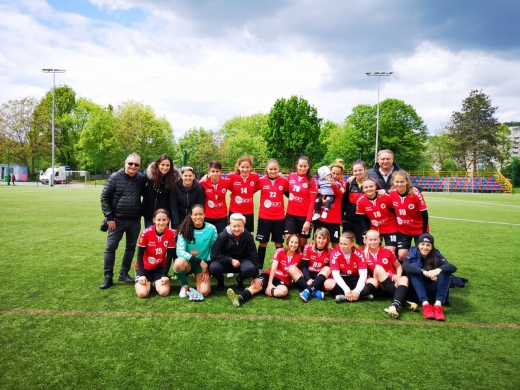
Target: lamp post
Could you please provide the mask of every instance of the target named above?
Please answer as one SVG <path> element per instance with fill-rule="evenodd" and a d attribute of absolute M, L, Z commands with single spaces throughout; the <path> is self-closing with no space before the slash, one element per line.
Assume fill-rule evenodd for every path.
<path fill-rule="evenodd" d="M 51 140 L 52 148 L 52 158 L 51 173 L 51 177 L 49 181 L 49 186 L 54 186 L 54 178 L 55 156 L 55 121 L 54 117 L 55 107 L 55 73 L 65 73 L 65 70 L 61 69 L 41 69 L 45 73 L 52 73 L 53 75 L 52 104 L 52 142 Z"/>
<path fill-rule="evenodd" d="M 379 115 L 380 103 L 379 99 L 380 81 L 380 77 L 383 76 L 390 76 L 394 73 L 392 72 L 366 72 L 367 77 L 368 76 L 376 76 L 378 79 L 378 99 L 377 106 L 376 125 L 376 129 L 375 150 L 375 155 L 374 159 L 376 163 L 377 161 L 378 146 L 379 126 Z"/>

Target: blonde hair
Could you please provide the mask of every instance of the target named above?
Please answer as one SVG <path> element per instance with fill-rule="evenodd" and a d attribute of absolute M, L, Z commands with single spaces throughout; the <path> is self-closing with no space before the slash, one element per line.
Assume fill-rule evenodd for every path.
<path fill-rule="evenodd" d="M 337 158 L 329 167 L 329 169 L 332 170 L 332 168 L 336 167 L 340 168 L 342 173 L 345 171 L 345 168 L 343 164 L 343 159 Z"/>
<path fill-rule="evenodd" d="M 377 235 L 377 236 L 379 239 L 381 245 L 381 241 L 380 234 L 377 230 L 371 229 L 365 233 L 365 241 L 368 236 L 370 234 Z M 366 242 L 365 243 L 365 248 L 364 250 L 365 258 L 368 259 L 370 254 L 368 245 L 366 245 Z"/>
<path fill-rule="evenodd" d="M 392 175 L 392 185 L 391 189 L 395 189 L 395 185 L 393 183 L 395 177 L 400 176 L 404 177 L 406 182 L 406 194 L 412 196 L 415 191 L 408 173 L 406 171 L 402 170 L 397 170 L 399 171 L 395 171 Z"/>
<path fill-rule="evenodd" d="M 230 224 L 232 220 L 237 221 L 242 221 L 244 224 L 245 226 L 246 222 L 246 218 L 243 214 L 239 213 L 234 213 L 230 215 L 229 218 Z"/>

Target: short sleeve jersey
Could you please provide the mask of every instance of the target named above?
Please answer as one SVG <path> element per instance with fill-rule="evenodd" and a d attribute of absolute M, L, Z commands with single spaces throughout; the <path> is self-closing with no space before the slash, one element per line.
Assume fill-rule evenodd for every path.
<path fill-rule="evenodd" d="M 411 195 L 401 196 L 396 188 L 389 192 L 395 210 L 398 226 L 398 232 L 410 236 L 414 236 L 422 234 L 423 221 L 421 211 L 427 210 L 425 201 L 422 195 L 418 190 L 414 188 L 414 193 Z"/>
<path fill-rule="evenodd" d="M 167 227 L 161 236 L 156 234 L 155 226 L 150 226 L 141 233 L 138 245 L 146 249 L 143 256 L 143 262 L 145 270 L 150 270 L 164 267 L 166 263 L 167 248 L 175 248 L 175 231 Z M 136 261 L 135 268 L 138 269 L 138 264 Z"/>
<path fill-rule="evenodd" d="M 226 193 L 232 183 L 226 178 L 220 178 L 219 182 L 215 184 L 209 179 L 200 183 L 204 190 L 205 196 L 205 203 L 204 205 L 206 218 L 216 219 L 225 218 L 227 217 L 228 211 L 226 201 Z"/>
<path fill-rule="evenodd" d="M 258 188 L 260 191 L 260 195 L 259 218 L 271 220 L 281 220 L 285 218 L 284 205 L 284 192 L 288 191 L 288 182 L 286 178 L 279 176 L 273 180 L 266 175 L 265 175 L 258 180 Z"/>
<path fill-rule="evenodd" d="M 397 232 L 397 220 L 395 215 L 390 210 L 393 206 L 392 200 L 388 194 L 384 194 L 383 196 L 377 197 L 373 200 L 369 199 L 364 195 L 358 199 L 356 213 L 359 215 L 366 215 L 370 221 L 372 227 L 380 232 L 380 234 L 388 234 Z"/>
<path fill-rule="evenodd" d="M 359 269 L 367 269 L 367 264 L 363 254 L 360 250 L 356 248 L 352 248 L 350 254 L 345 255 L 339 248 L 335 248 L 331 254 L 331 271 L 339 271 L 341 276 L 359 276 Z"/>
<path fill-rule="evenodd" d="M 289 198 L 287 210 L 287 214 L 309 218 L 309 221 L 312 216 L 314 208 L 314 204 L 317 194 L 317 184 L 315 179 L 311 178 L 310 185 L 306 176 L 299 175 L 296 173 L 292 173 L 288 176 L 289 190 Z"/>
<path fill-rule="evenodd" d="M 308 269 L 310 272 L 314 272 L 319 273 L 322 269 L 322 268 L 329 265 L 329 250 L 327 249 L 315 251 L 313 248 L 313 244 L 310 243 L 305 246 L 303 255 L 303 259 L 309 259 L 309 264 Z"/>
<path fill-rule="evenodd" d="M 376 254 L 368 253 L 368 257 L 366 259 L 367 266 L 372 276 L 376 265 L 382 266 L 387 274 L 390 278 L 396 274 L 396 270 L 393 264 L 397 261 L 397 259 L 393 251 L 386 247 L 380 247 Z"/>
<path fill-rule="evenodd" d="M 209 223 L 205 222 L 203 227 L 199 229 L 195 228 L 193 232 L 194 236 L 193 242 L 187 242 L 185 238 L 180 234 L 178 235 L 176 252 L 178 257 L 181 257 L 189 261 L 193 255 L 198 258 L 207 262 L 211 260 L 210 256 L 212 247 L 218 236 L 215 226 Z"/>
<path fill-rule="evenodd" d="M 289 266 L 294 265 L 299 265 L 302 258 L 301 254 L 296 253 L 291 257 L 289 258 L 283 248 L 278 248 L 273 256 L 273 261 L 278 261 L 278 265 L 275 273 L 275 277 L 276 277 L 287 285 L 290 285 L 291 279 L 288 270 Z M 270 274 L 271 270 L 270 268 L 264 272 L 267 274 Z"/>
<path fill-rule="evenodd" d="M 257 183 L 259 179 L 259 174 L 251 171 L 247 178 L 243 178 L 240 174 L 234 173 L 229 174 L 227 177 L 230 181 L 231 199 L 229 210 L 233 213 L 240 213 L 245 215 L 254 213 L 254 208 L 253 197 L 257 187 Z"/>

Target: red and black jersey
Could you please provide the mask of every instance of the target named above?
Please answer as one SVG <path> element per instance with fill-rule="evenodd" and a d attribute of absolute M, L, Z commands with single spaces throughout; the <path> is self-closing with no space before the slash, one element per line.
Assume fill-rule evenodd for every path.
<path fill-rule="evenodd" d="M 245 215 L 254 213 L 254 208 L 253 197 L 257 187 L 257 183 L 260 177 L 256 172 L 250 172 L 247 178 L 243 178 L 239 173 L 232 173 L 227 176 L 227 179 L 230 180 L 231 199 L 229 208 L 231 213 L 240 213 Z"/>
<path fill-rule="evenodd" d="M 374 199 L 368 199 L 365 194 L 358 199 L 356 213 L 359 215 L 366 215 L 370 221 L 372 228 L 379 231 L 380 234 L 388 234 L 397 232 L 397 220 L 395 214 L 390 211 L 393 206 L 392 199 L 387 193 L 382 196 Z"/>
<path fill-rule="evenodd" d="M 319 250 L 315 251 L 313 248 L 313 244 L 310 243 L 305 246 L 302 258 L 309 261 L 308 268 L 309 272 L 314 272 L 319 273 L 322 269 L 324 267 L 329 265 L 330 254 L 328 247 L 321 251 Z"/>
<path fill-rule="evenodd" d="M 412 195 L 401 196 L 396 188 L 395 188 L 389 192 L 396 215 L 398 226 L 398 232 L 410 236 L 416 236 L 423 233 L 423 218 L 421 211 L 427 210 L 426 204 L 422 195 L 415 187 Z"/>
<path fill-rule="evenodd" d="M 337 248 L 332 251 L 331 256 L 330 266 L 332 271 L 339 271 L 341 276 L 359 276 L 359 269 L 367 269 L 367 264 L 363 254 L 360 250 L 356 248 L 352 248 L 352 251 L 348 254 L 345 255 L 340 249 L 341 248 Z"/>
<path fill-rule="evenodd" d="M 289 189 L 289 198 L 287 210 L 287 214 L 295 216 L 305 217 L 307 221 L 311 221 L 314 210 L 314 202 L 317 196 L 317 184 L 315 180 L 311 178 L 310 183 L 309 182 L 307 176 L 295 173 L 291 173 L 288 177 Z"/>
<path fill-rule="evenodd" d="M 260 204 L 258 217 L 263 219 L 274 220 L 280 220 L 285 218 L 284 203 L 284 194 L 288 189 L 288 183 L 287 179 L 281 176 L 277 176 L 275 179 L 271 179 L 266 175 L 265 175 L 259 179 L 257 183 L 257 189 L 260 190 Z"/>
<path fill-rule="evenodd" d="M 386 247 L 380 247 L 377 253 L 373 254 L 368 251 L 368 255 L 366 258 L 366 264 L 372 276 L 376 265 L 382 266 L 385 270 L 389 278 L 396 274 L 396 270 L 393 264 L 398 261 L 393 251 Z"/>
<path fill-rule="evenodd" d="M 226 218 L 228 215 L 228 210 L 226 202 L 226 194 L 232 183 L 226 178 L 220 178 L 219 182 L 215 184 L 209 179 L 200 183 L 204 190 L 205 196 L 205 202 L 204 206 L 206 218 L 217 219 Z"/>
<path fill-rule="evenodd" d="M 287 252 L 282 248 L 278 248 L 273 256 L 273 261 L 278 261 L 278 265 L 275 272 L 275 276 L 287 285 L 290 285 L 291 278 L 288 272 L 289 266 L 294 265 L 299 265 L 302 258 L 301 254 L 295 253 L 290 259 L 287 255 Z M 267 274 L 270 274 L 271 270 L 270 268 L 264 272 Z"/>
<path fill-rule="evenodd" d="M 147 228 L 141 233 L 138 246 L 145 248 L 143 258 L 144 270 L 150 270 L 158 268 L 162 268 L 166 265 L 167 249 L 171 248 L 175 248 L 175 234 L 174 230 L 168 227 L 165 230 L 162 235 L 157 235 L 155 227 L 152 225 Z M 138 269 L 138 263 L 137 261 L 134 268 Z"/>

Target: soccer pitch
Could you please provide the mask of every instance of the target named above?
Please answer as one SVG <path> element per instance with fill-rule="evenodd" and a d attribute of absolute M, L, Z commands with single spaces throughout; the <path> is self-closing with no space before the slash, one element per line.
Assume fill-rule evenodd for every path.
<path fill-rule="evenodd" d="M 99 202 L 101 187 L 20 186 L 0 186 L 2 234 L 1 239 L 2 288 L 0 292 L 0 340 L 3 350 L 0 359 L 0 389 L 150 388 L 201 389 L 395 389 L 410 388 L 433 389 L 463 388 L 482 389 L 517 389 L 520 384 L 520 284 L 518 276 L 520 255 L 520 197 L 516 195 L 425 193 L 436 247 L 458 268 L 457 275 L 470 279 L 465 288 L 450 289 L 451 307 L 446 307 L 446 323 L 423 320 L 422 314 L 404 311 L 401 320 L 391 320 L 382 310 L 391 300 L 384 296 L 368 301 L 339 305 L 328 297 L 325 301 L 313 300 L 306 304 L 300 301 L 296 289 L 291 288 L 289 298 L 279 299 L 257 296 L 240 308 L 233 307 L 224 292 L 213 291 L 204 302 L 190 302 L 177 296 L 180 285 L 175 281 L 169 297 L 152 296 L 143 300 L 136 298 L 133 286 L 116 281 L 112 288 L 102 291 L 98 287 L 103 279 L 103 253 L 106 236 L 98 230 L 102 218 Z M 119 266 L 123 250 L 121 245 L 115 263 Z M 267 260 L 274 250 L 270 243 Z"/>

